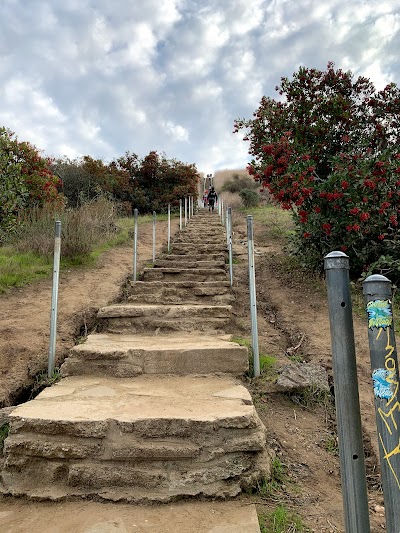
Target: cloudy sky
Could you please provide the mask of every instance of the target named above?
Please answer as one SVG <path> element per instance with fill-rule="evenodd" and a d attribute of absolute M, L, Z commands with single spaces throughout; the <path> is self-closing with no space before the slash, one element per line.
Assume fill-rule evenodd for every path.
<path fill-rule="evenodd" d="M 391 80 L 400 85 L 400 0 L 0 0 L 0 126 L 6 126 L 16 133 L 19 139 L 33 143 L 47 155 L 77 157 L 87 154 L 108 161 L 131 150 L 143 158 L 151 149 L 188 163 L 195 163 L 200 171 L 208 173 L 227 168 L 243 168 L 248 160 L 246 143 L 232 133 L 234 118 L 251 117 L 263 95 L 276 96 L 275 87 L 282 76 L 291 76 L 301 65 L 324 69 L 330 59 L 339 67 L 369 77 L 379 89 Z"/>

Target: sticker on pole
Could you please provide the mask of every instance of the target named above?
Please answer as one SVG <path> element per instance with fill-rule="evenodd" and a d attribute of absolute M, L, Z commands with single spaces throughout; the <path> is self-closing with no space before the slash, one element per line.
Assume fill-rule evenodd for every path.
<path fill-rule="evenodd" d="M 368 328 L 372 329 L 375 327 L 384 329 L 392 326 L 393 319 L 391 307 L 391 302 L 388 300 L 375 300 L 367 303 Z"/>
<path fill-rule="evenodd" d="M 392 398 L 393 394 L 391 387 L 391 383 L 388 379 L 392 373 L 388 370 L 381 368 L 374 370 L 372 374 L 373 384 L 374 396 L 379 398 L 388 400 Z"/>

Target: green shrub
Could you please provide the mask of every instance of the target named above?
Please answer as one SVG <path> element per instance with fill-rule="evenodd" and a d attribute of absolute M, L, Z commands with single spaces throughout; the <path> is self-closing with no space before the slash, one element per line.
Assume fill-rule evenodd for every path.
<path fill-rule="evenodd" d="M 221 188 L 221 192 L 239 193 L 242 189 L 257 189 L 259 185 L 251 178 L 247 176 L 239 176 L 238 174 L 234 174 L 231 180 L 226 180 Z"/>
<path fill-rule="evenodd" d="M 242 189 L 239 193 L 239 195 L 245 208 L 257 207 L 259 205 L 260 199 L 258 193 L 253 190 L 247 189 Z"/>

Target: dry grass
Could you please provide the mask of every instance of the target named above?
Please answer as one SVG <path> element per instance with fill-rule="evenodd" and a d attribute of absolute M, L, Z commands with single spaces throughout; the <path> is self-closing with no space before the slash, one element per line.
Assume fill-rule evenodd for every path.
<path fill-rule="evenodd" d="M 104 198 L 100 198 L 96 201 L 85 204 L 78 209 L 69 209 L 58 214 L 49 209 L 33 209 L 24 214 L 23 225 L 14 243 L 15 250 L 24 253 L 34 253 L 46 257 L 52 257 L 54 250 L 54 230 L 55 220 L 61 220 L 62 238 L 62 254 L 64 258 L 88 255 L 94 246 L 116 231 L 116 212 L 113 204 Z"/>

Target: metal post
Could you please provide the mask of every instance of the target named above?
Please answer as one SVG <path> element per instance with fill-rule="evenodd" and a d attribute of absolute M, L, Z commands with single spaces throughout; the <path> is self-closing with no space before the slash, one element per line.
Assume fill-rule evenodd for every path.
<path fill-rule="evenodd" d="M 53 376 L 55 365 L 56 339 L 57 321 L 58 297 L 59 274 L 60 268 L 61 237 L 61 221 L 55 221 L 55 238 L 54 249 L 53 272 L 52 297 L 51 302 L 50 331 L 49 355 L 48 362 L 48 376 L 49 380 Z"/>
<path fill-rule="evenodd" d="M 134 251 L 133 272 L 133 281 L 136 281 L 137 277 L 137 248 L 138 228 L 138 209 L 135 208 L 134 211 Z"/>
<path fill-rule="evenodd" d="M 221 200 L 219 197 L 218 202 L 218 214 L 221 218 Z"/>
<path fill-rule="evenodd" d="M 223 225 L 223 220 L 224 204 L 223 199 L 221 199 L 221 212 L 220 214 L 221 218 L 221 222 Z"/>
<path fill-rule="evenodd" d="M 191 198 L 189 195 L 188 200 L 188 220 L 192 219 L 191 218 Z"/>
<path fill-rule="evenodd" d="M 187 197 L 185 197 L 184 200 L 184 224 L 186 228 L 187 222 Z"/>
<path fill-rule="evenodd" d="M 253 376 L 257 378 L 260 374 L 260 365 L 259 356 L 258 335 L 257 312 L 255 276 L 254 247 L 253 236 L 253 217 L 248 214 L 247 219 L 248 254 L 249 276 L 249 283 L 250 303 L 251 319 L 252 341 L 253 363 Z"/>
<path fill-rule="evenodd" d="M 182 199 L 179 200 L 180 206 L 180 230 L 182 230 Z"/>
<path fill-rule="evenodd" d="M 192 218 L 194 215 L 194 199 L 192 195 L 191 199 L 192 211 Z"/>
<path fill-rule="evenodd" d="M 229 209 L 231 208 L 227 207 L 226 210 L 226 234 L 227 246 L 229 246 Z"/>
<path fill-rule="evenodd" d="M 167 247 L 168 253 L 170 252 L 170 248 L 171 230 L 171 219 L 170 204 L 168 204 L 168 234 Z"/>
<path fill-rule="evenodd" d="M 378 434 L 382 482 L 385 506 L 386 532 L 391 533 L 400 533 L 400 406 L 399 375 L 392 306 L 392 290 L 390 280 L 381 275 L 371 275 L 363 283 L 363 290 L 366 306 L 368 322 L 368 332 L 377 430 Z"/>
<path fill-rule="evenodd" d="M 231 287 L 233 284 L 233 264 L 232 243 L 232 216 L 231 207 L 228 207 L 228 224 L 229 232 L 228 230 L 229 236 L 228 244 L 229 248 L 229 262 L 230 282 Z"/>
<path fill-rule="evenodd" d="M 359 399 L 351 299 L 349 277 L 349 257 L 342 252 L 335 251 L 328 254 L 324 259 L 324 263 L 326 274 L 330 326 L 335 395 L 335 399 L 341 474 L 345 529 L 346 533 L 370 533 L 370 527 L 367 491 L 364 458 Z"/>
<path fill-rule="evenodd" d="M 153 211 L 153 263 L 155 263 L 156 251 L 156 213 L 157 212 Z"/>

